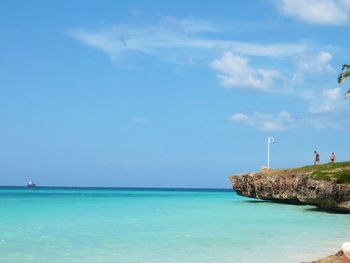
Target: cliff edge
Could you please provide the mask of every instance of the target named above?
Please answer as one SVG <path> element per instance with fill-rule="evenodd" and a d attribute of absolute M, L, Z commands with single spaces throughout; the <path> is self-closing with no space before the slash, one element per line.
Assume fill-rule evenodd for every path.
<path fill-rule="evenodd" d="M 342 257 L 343 253 L 344 252 L 340 251 L 334 255 L 332 255 L 328 257 L 315 261 L 309 263 L 342 263 Z"/>
<path fill-rule="evenodd" d="M 311 166 L 295 169 L 267 171 L 268 172 L 253 172 L 244 174 L 229 176 L 234 190 L 240 195 L 265 200 L 269 200 L 278 202 L 314 205 L 323 209 L 350 213 L 350 185 L 347 180 L 347 174 L 350 174 L 350 162 L 346 163 L 321 165 L 316 167 Z"/>

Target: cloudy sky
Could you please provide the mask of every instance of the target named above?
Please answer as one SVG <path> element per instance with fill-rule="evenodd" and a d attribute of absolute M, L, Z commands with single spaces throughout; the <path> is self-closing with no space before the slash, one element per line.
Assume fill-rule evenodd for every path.
<path fill-rule="evenodd" d="M 30 178 L 40 185 L 83 186 L 194 187 L 230 187 L 227 177 L 233 173 L 256 170 L 266 163 L 266 141 L 268 136 L 274 136 L 277 143 L 272 146 L 272 167 L 291 167 L 313 163 L 313 150 L 320 150 L 321 160 L 325 163 L 333 150 L 340 160 L 349 160 L 350 98 L 344 98 L 344 93 L 350 86 L 350 81 L 340 85 L 335 81 L 343 63 L 350 63 L 350 0 L 340 0 L 174 1 L 51 1 L 5 1 L 0 2 L 0 26 L 1 30 L 0 51 L 0 122 L 0 185 L 24 185 Z"/>

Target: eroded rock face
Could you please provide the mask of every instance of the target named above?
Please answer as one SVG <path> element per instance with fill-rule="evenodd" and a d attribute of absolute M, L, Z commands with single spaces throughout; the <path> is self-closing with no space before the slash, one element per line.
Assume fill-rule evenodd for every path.
<path fill-rule="evenodd" d="M 343 253 L 340 251 L 334 255 L 330 256 L 326 258 L 311 262 L 309 263 L 342 263 L 342 259 Z"/>
<path fill-rule="evenodd" d="M 246 174 L 236 175 L 230 177 L 234 189 L 239 195 L 266 200 L 289 203 L 295 203 L 310 204 L 325 209 L 333 210 L 337 211 L 350 212 L 350 185 L 342 184 L 337 184 L 336 181 L 322 181 L 314 179 L 308 174 L 276 174 L 254 173 L 250 173 Z"/>

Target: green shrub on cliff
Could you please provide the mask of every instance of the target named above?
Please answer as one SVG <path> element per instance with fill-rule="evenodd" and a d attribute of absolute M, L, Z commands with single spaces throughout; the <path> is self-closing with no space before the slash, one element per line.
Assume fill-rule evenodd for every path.
<path fill-rule="evenodd" d="M 299 168 L 294 169 L 294 170 L 302 172 L 321 171 L 325 171 L 339 169 L 350 169 L 350 161 L 346 162 L 343 162 L 329 163 L 317 165 L 312 165 L 306 166 Z"/>
<path fill-rule="evenodd" d="M 330 163 L 318 165 L 312 165 L 294 169 L 289 170 L 289 172 L 306 173 L 311 173 L 314 178 L 318 180 L 330 181 L 330 180 L 334 179 L 339 183 L 346 184 L 350 184 L 350 162 L 339 162 L 335 163 Z"/>
<path fill-rule="evenodd" d="M 316 179 L 321 180 L 329 181 L 332 179 L 336 179 L 337 183 L 345 184 L 349 184 L 350 182 L 350 170 L 343 170 L 343 171 L 325 172 L 313 172 L 313 174 L 312 174 Z"/>
<path fill-rule="evenodd" d="M 313 174 L 312 174 L 314 178 L 320 180 L 329 181 L 333 178 L 326 172 L 313 172 Z"/>

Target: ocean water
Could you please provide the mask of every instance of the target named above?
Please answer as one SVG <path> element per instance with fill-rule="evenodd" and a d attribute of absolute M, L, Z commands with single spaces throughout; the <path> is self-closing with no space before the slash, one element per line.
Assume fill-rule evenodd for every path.
<path fill-rule="evenodd" d="M 298 206 L 259 201 L 238 196 L 232 191 L 194 191 L 127 189 L 102 189 L 0 188 L 0 262 L 77 262 L 158 263 L 267 262 L 298 262 L 310 260 L 338 251 L 342 242 L 350 239 L 350 215 L 329 213 L 322 212 L 311 206 Z"/>

